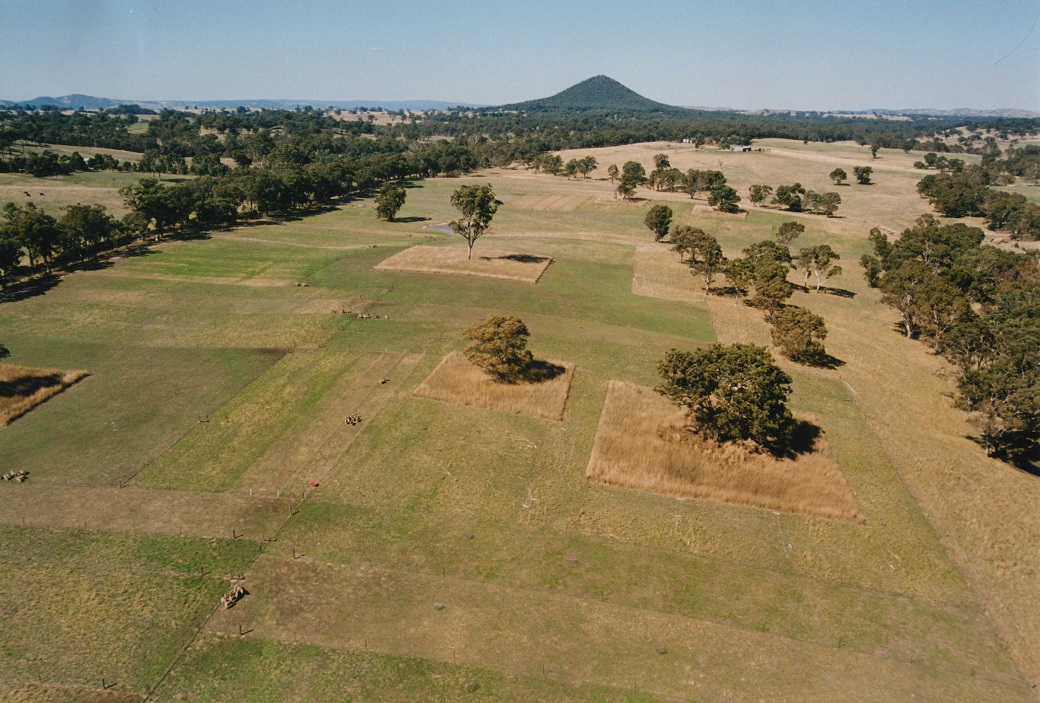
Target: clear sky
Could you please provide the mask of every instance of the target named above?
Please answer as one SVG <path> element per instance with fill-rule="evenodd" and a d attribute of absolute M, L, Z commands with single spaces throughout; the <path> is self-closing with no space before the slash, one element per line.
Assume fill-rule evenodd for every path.
<path fill-rule="evenodd" d="M 139 100 L 263 99 L 370 100 L 428 99 L 479 104 L 498 104 L 548 96 L 592 75 L 607 74 L 649 98 L 670 104 L 746 108 L 844 109 L 891 108 L 1040 108 L 1040 0 L 790 0 L 670 1 L 484 0 L 477 2 L 442 0 L 297 0 L 0 0 L 0 98 L 18 100 L 75 93 Z"/>

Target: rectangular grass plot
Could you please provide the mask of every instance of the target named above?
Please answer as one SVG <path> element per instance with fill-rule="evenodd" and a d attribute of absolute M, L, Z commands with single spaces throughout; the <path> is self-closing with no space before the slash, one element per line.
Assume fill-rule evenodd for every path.
<path fill-rule="evenodd" d="M 392 270 L 463 275 L 514 280 L 536 284 L 552 261 L 551 257 L 522 253 L 483 249 L 478 242 L 473 251 L 472 259 L 467 259 L 467 249 L 463 247 L 416 246 L 397 253 L 374 267 L 378 270 Z"/>
<path fill-rule="evenodd" d="M 502 383 L 496 381 L 478 367 L 474 365 L 460 352 L 452 352 L 446 356 L 432 373 L 413 391 L 416 396 L 484 408 L 501 410 L 553 420 L 562 420 L 574 370 L 574 365 L 557 362 L 544 365 L 550 367 L 555 367 L 556 373 L 546 380 L 538 382 Z"/>
<path fill-rule="evenodd" d="M 618 381 L 610 381 L 586 476 L 595 481 L 657 493 L 697 498 L 705 498 L 769 509 L 811 514 L 833 519 L 854 520 L 858 519 L 858 507 L 836 463 L 821 439 L 813 451 L 794 460 L 778 459 L 733 445 L 720 445 L 704 440 L 683 429 L 685 418 L 681 410 L 651 388 Z"/>

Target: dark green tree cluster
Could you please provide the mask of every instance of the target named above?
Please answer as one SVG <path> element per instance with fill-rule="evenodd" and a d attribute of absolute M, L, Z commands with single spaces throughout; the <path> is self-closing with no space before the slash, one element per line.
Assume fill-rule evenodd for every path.
<path fill-rule="evenodd" d="M 680 261 L 688 255 L 687 262 L 692 275 L 704 282 L 705 296 L 710 292 L 710 287 L 716 276 L 724 271 L 727 261 L 716 239 L 699 228 L 694 228 L 687 225 L 681 225 L 674 230 L 671 237 L 672 250 L 680 253 Z"/>
<path fill-rule="evenodd" d="M 927 199 L 941 215 L 948 217 L 980 216 L 986 218 L 987 227 L 993 231 L 1007 232 L 1013 239 L 1030 240 L 1040 239 L 1040 205 L 1029 202 L 1024 195 L 994 188 L 988 185 L 986 170 L 977 169 L 969 173 L 943 173 L 926 175 L 917 185 L 918 192 Z"/>
<path fill-rule="evenodd" d="M 0 286 L 5 287 L 21 271 L 30 274 L 37 271 L 48 271 L 57 263 L 75 263 L 94 256 L 128 241 L 124 228 L 108 214 L 102 205 L 72 205 L 65 208 L 61 219 L 56 219 L 31 203 L 24 206 L 8 203 L 3 206 L 0 222 Z M 22 259 L 28 259 L 29 266 L 23 270 Z"/>
<path fill-rule="evenodd" d="M 762 184 L 753 184 L 749 190 L 752 204 L 762 205 L 772 194 L 771 205 L 793 212 L 808 212 L 814 214 L 822 214 L 830 217 L 834 216 L 841 202 L 840 194 L 833 192 L 819 192 L 808 190 L 799 183 L 778 185 L 775 190 L 770 186 Z M 831 177 L 835 177 L 836 173 L 832 172 Z"/>
<path fill-rule="evenodd" d="M 727 279 L 738 294 L 747 296 L 747 304 L 762 310 L 771 326 L 772 341 L 782 355 L 797 362 L 809 365 L 821 365 L 830 360 L 823 345 L 827 332 L 824 319 L 809 311 L 786 303 L 795 290 L 786 277 L 795 265 L 806 271 L 806 278 L 813 273 L 817 276 L 817 291 L 825 279 L 841 272 L 832 262 L 839 258 L 829 245 L 817 245 L 800 249 L 797 258 L 791 256 L 789 246 L 804 230 L 804 225 L 796 222 L 786 222 L 781 225 L 775 235 L 777 241 L 767 240 L 754 244 L 743 250 L 744 257 L 727 262 L 724 268 Z"/>
<path fill-rule="evenodd" d="M 1018 462 L 1034 457 L 1040 449 L 1040 269 L 1036 255 L 1020 254 L 982 245 L 984 237 L 980 229 L 961 224 L 944 225 L 927 214 L 893 241 L 876 229 L 870 233 L 874 254 L 862 257 L 868 283 L 882 291 L 884 301 L 899 312 L 902 331 L 909 337 L 921 337 L 960 370 L 958 404 L 978 419 L 981 441 L 990 455 Z"/>
<path fill-rule="evenodd" d="M 964 171 L 965 167 L 965 160 L 956 158 L 950 158 L 943 155 L 939 155 L 934 152 L 927 152 L 922 160 L 917 161 L 913 164 L 914 168 L 921 169 L 935 169 L 942 173 L 960 173 Z"/>
<path fill-rule="evenodd" d="M 785 302 L 793 293 L 793 287 L 786 278 L 792 267 L 792 257 L 787 247 L 770 240 L 766 240 L 752 245 L 743 250 L 744 257 L 731 260 L 725 268 L 725 274 L 728 281 L 738 294 L 748 296 L 747 304 L 765 311 L 767 320 L 771 320 L 776 311 L 782 308 Z"/>
<path fill-rule="evenodd" d="M 778 455 L 790 452 L 794 421 L 787 407 L 791 378 L 774 364 L 769 352 L 763 347 L 741 344 L 727 345 L 715 344 L 692 353 L 671 349 L 657 367 L 663 381 L 656 390 L 684 409 L 693 422 L 692 429 L 703 437 L 722 443 L 735 442 Z"/>

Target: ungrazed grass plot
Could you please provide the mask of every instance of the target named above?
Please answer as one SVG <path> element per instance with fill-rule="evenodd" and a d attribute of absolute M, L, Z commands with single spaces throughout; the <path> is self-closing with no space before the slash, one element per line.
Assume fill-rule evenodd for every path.
<path fill-rule="evenodd" d="M 87 371 L 77 370 L 64 371 L 56 369 L 44 369 L 4 364 L 0 368 L 0 427 L 9 424 L 35 407 L 89 375 Z"/>
<path fill-rule="evenodd" d="M 460 352 L 452 352 L 446 356 L 433 372 L 413 392 L 417 396 L 489 409 L 495 409 L 553 420 L 562 420 L 574 370 L 574 365 L 560 362 L 549 363 L 541 362 L 549 372 L 544 375 L 549 377 L 539 382 L 502 383 L 495 380 L 478 367 L 474 365 Z"/>
<path fill-rule="evenodd" d="M 379 270 L 394 270 L 467 275 L 514 280 L 536 284 L 552 261 L 551 257 L 519 253 L 477 249 L 471 259 L 467 259 L 467 252 L 465 248 L 424 246 L 419 245 L 393 255 L 374 267 Z"/>
<path fill-rule="evenodd" d="M 820 439 L 816 451 L 793 460 L 780 460 L 733 445 L 720 445 L 703 440 L 684 430 L 685 418 L 680 410 L 650 388 L 624 382 L 610 381 L 586 476 L 596 481 L 659 493 L 710 499 L 844 520 L 858 519 L 858 507 L 837 466 Z"/>

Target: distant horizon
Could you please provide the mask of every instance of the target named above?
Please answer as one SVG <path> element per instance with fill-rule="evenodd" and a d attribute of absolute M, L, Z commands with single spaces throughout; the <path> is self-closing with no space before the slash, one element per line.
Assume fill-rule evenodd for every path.
<path fill-rule="evenodd" d="M 230 100 L 298 100 L 276 96 L 308 94 L 306 101 L 438 102 L 492 106 L 548 97 L 588 77 L 605 73 L 649 99 L 676 106 L 717 106 L 735 110 L 862 111 L 879 110 L 1040 110 L 1040 8 L 1035 0 L 1007 0 L 998 11 L 981 11 L 971 0 L 947 0 L 939 13 L 926 4 L 881 0 L 868 6 L 799 0 L 781 6 L 761 0 L 738 2 L 731 21 L 715 19 L 713 3 L 660 0 L 636 7 L 618 0 L 603 1 L 593 8 L 573 0 L 534 0 L 518 5 L 452 0 L 434 4 L 405 0 L 382 4 L 317 1 L 289 7 L 272 0 L 164 3 L 159 0 L 55 0 L 43 3 L 11 0 L 0 5 L 0 96 L 15 102 L 76 93 L 134 101 L 190 103 L 227 100 L 226 95 L 252 95 Z M 332 97 L 377 94 L 377 98 Z"/>
<path fill-rule="evenodd" d="M 76 91 L 64 94 L 40 92 L 29 98 L 15 99 L 0 94 L 0 101 L 20 105 L 30 104 L 44 98 L 57 100 L 79 95 L 87 98 L 100 99 L 122 104 L 146 104 L 201 105 L 208 103 L 296 103 L 317 108 L 337 107 L 336 103 L 372 107 L 387 107 L 387 105 L 428 103 L 454 107 L 491 108 L 512 103 L 492 104 L 450 100 L 434 97 L 380 99 L 372 98 L 218 98 L 196 99 L 168 98 L 152 99 L 123 96 L 95 95 Z M 678 104 L 670 106 L 693 110 L 747 112 L 754 111 L 786 112 L 845 113 L 867 113 L 884 112 L 899 113 L 916 112 L 955 113 L 959 110 L 979 112 L 1020 111 L 1040 116 L 1040 111 L 1011 105 L 981 107 L 965 105 L 949 108 L 938 108 L 927 106 L 909 106 L 899 107 L 875 106 L 864 108 L 830 107 L 826 108 L 774 107 L 765 106 L 753 107 L 739 107 L 724 105 L 693 105 Z M 557 93 L 551 93 L 533 99 L 546 98 Z"/>

